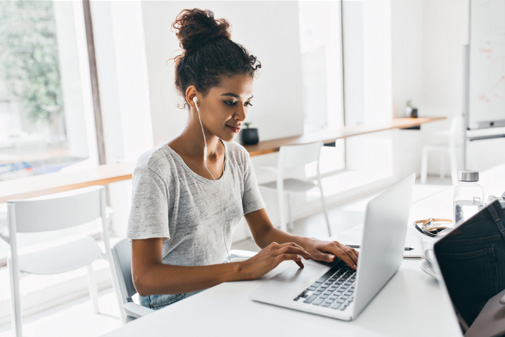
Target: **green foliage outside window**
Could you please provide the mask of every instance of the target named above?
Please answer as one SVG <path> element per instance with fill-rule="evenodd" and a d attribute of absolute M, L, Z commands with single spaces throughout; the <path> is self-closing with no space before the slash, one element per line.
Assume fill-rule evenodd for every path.
<path fill-rule="evenodd" d="M 63 107 L 55 23 L 53 11 L 53 3 L 49 1 L 17 0 L 0 0 L 0 69 L 2 77 L 6 80 L 8 90 L 17 98 L 32 121 L 45 120 L 51 122 L 52 116 L 61 114 Z"/>

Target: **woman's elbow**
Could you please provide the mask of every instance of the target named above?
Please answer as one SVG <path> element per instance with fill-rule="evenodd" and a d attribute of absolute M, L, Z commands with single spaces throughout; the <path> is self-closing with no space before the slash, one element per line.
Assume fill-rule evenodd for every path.
<path fill-rule="evenodd" d="M 140 296 L 144 296 L 153 295 L 151 287 L 149 283 L 149 278 L 144 275 L 146 274 L 137 272 L 132 272 L 132 274 L 133 284 L 135 288 Z"/>

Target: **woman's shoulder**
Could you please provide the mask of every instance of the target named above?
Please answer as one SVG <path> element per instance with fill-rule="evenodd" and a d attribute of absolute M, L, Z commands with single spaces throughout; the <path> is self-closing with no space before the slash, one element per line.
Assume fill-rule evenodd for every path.
<path fill-rule="evenodd" d="M 244 158 L 246 158 L 249 156 L 248 152 L 244 147 L 244 146 L 236 142 L 232 141 L 233 142 L 227 142 L 226 145 L 228 149 L 228 153 L 233 156 Z"/>
<path fill-rule="evenodd" d="M 163 143 L 143 153 L 138 159 L 136 165 L 136 169 L 150 169 L 156 172 L 161 171 L 168 166 L 172 166 L 172 161 L 171 159 L 172 155 L 167 144 Z"/>

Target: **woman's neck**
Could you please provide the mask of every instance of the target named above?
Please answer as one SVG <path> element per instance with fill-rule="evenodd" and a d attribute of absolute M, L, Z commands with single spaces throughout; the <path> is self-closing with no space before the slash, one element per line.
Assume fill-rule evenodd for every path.
<path fill-rule="evenodd" d="M 167 144 L 180 154 L 197 157 L 203 156 L 205 144 L 201 131 L 197 131 L 186 128 L 181 134 Z M 207 157 L 213 157 L 220 156 L 224 150 L 224 146 L 219 138 L 213 135 L 206 135 L 207 149 Z"/>

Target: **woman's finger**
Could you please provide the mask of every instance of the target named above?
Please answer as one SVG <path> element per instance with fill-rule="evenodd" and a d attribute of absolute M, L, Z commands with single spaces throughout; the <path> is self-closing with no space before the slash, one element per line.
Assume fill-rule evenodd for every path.
<path fill-rule="evenodd" d="M 324 247 L 324 251 L 325 251 L 338 257 L 351 267 L 351 268 L 356 269 L 357 265 L 357 258 L 351 251 L 347 250 L 353 248 L 346 247 L 335 241 L 330 243 Z"/>
<path fill-rule="evenodd" d="M 280 245 L 273 251 L 278 255 L 281 254 L 296 254 L 306 259 L 310 259 L 310 254 L 304 249 L 298 245 L 293 243 L 288 243 Z"/>

